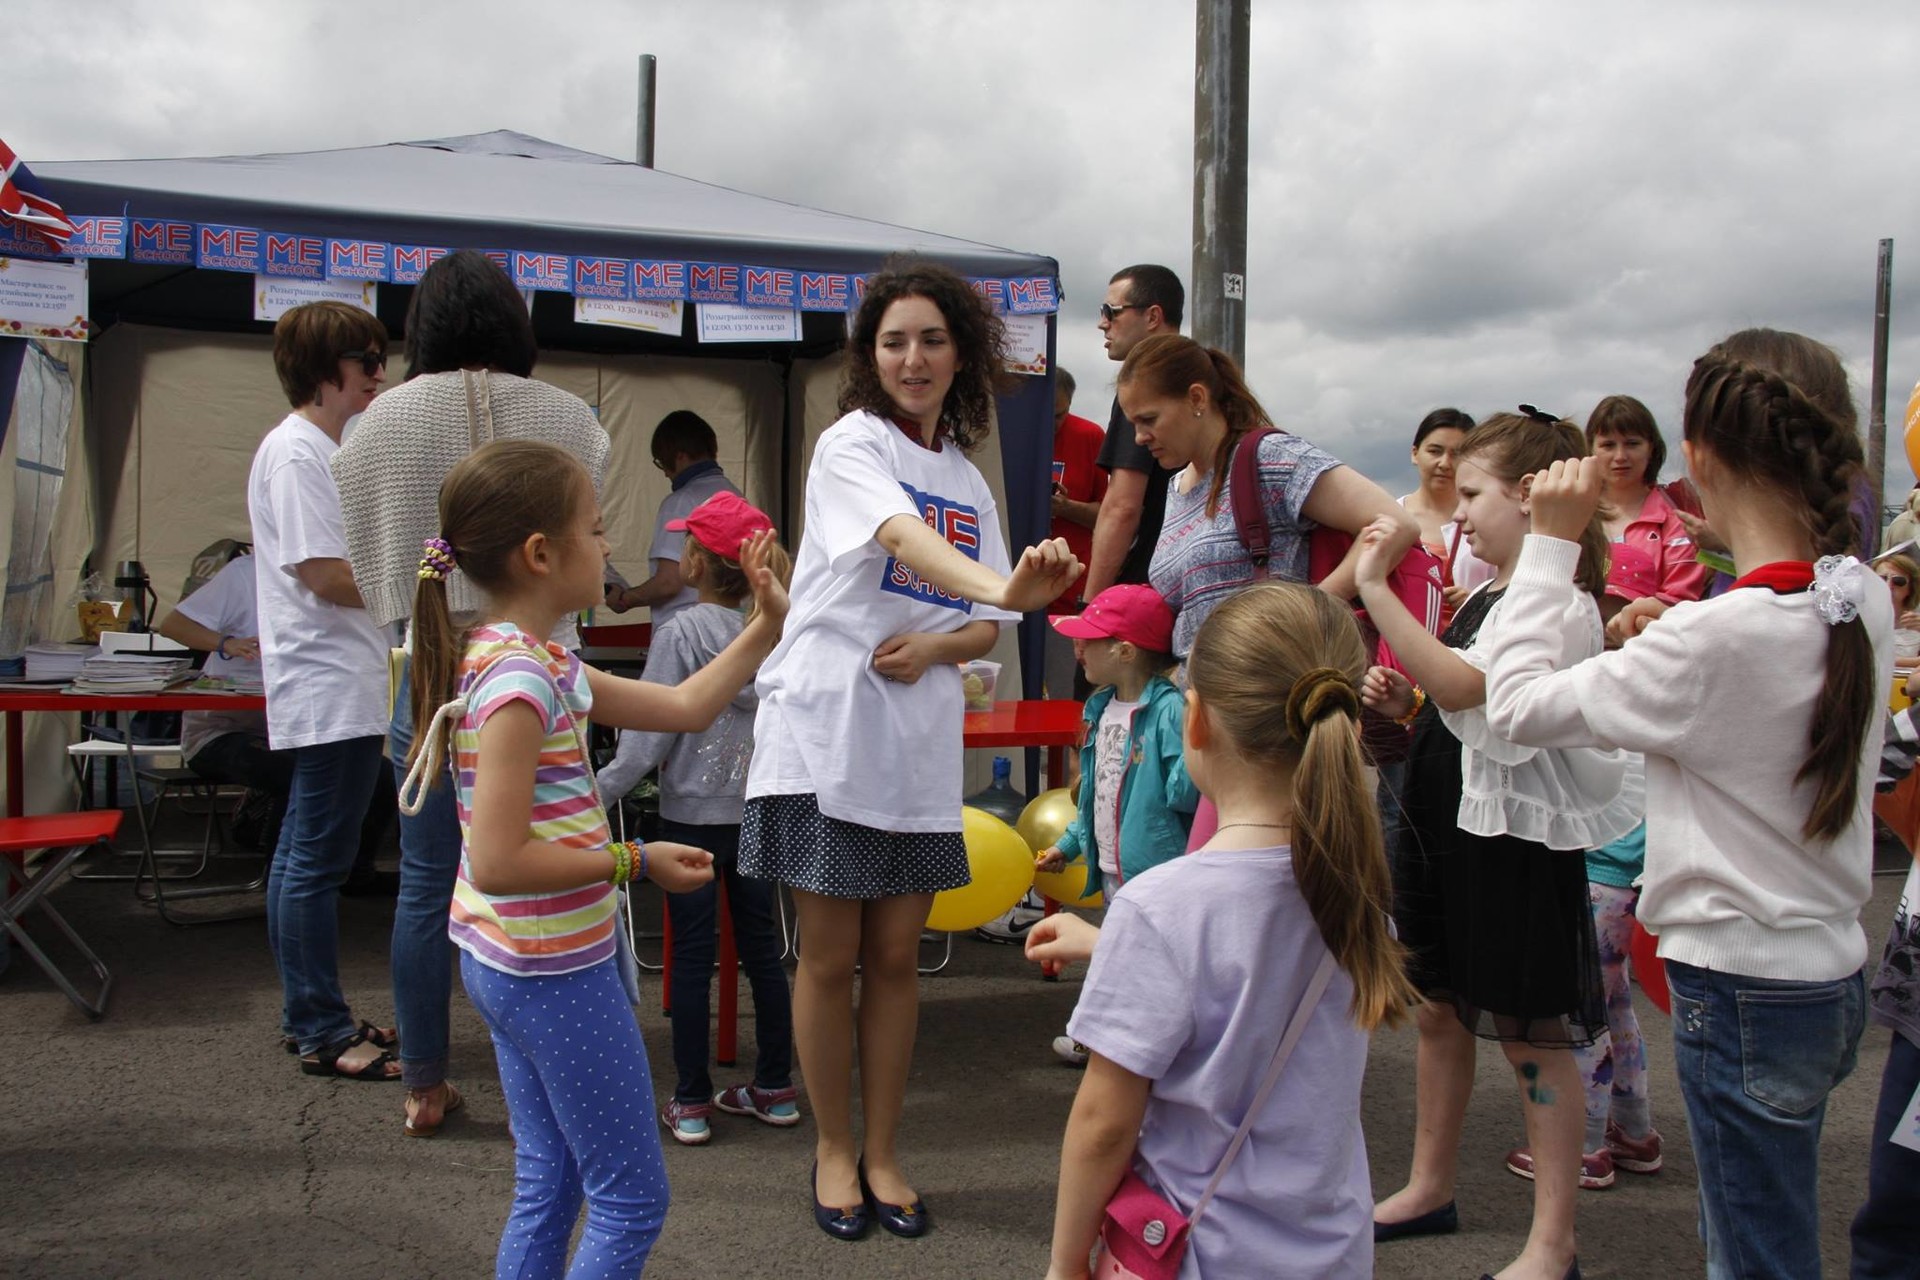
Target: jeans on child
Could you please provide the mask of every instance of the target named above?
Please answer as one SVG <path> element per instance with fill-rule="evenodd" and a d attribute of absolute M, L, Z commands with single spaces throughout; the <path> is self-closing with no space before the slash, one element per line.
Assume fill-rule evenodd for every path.
<path fill-rule="evenodd" d="M 339 1044 L 353 1034 L 356 1025 L 341 987 L 338 965 L 338 892 L 358 853 L 359 833 L 380 764 L 380 737 L 367 736 L 291 749 L 293 772 L 288 806 L 267 882 L 267 933 L 283 987 L 283 1025 L 304 1055 Z"/>
<path fill-rule="evenodd" d="M 459 964 L 466 991 L 491 1032 L 515 1142 L 516 1196 L 496 1255 L 496 1280 L 567 1275 L 577 1280 L 638 1276 L 664 1222 L 669 1199 L 644 1042 L 611 960 L 563 975 L 524 977 L 493 970 L 462 951 Z M 566 1264 L 567 1247 L 584 1198 L 588 1217 L 570 1268 Z"/>
<path fill-rule="evenodd" d="M 454 947 L 448 939 L 448 915 L 459 863 L 461 838 L 450 771 L 443 767 L 425 794 L 420 813 L 399 817 L 401 854 L 400 881 L 391 942 L 391 969 L 404 1084 L 412 1088 L 430 1088 L 446 1078 Z M 410 658 L 400 681 L 388 738 L 390 756 L 396 779 L 403 781 L 414 733 L 410 701 Z"/>
<path fill-rule="evenodd" d="M 1828 1094 L 1853 1069 L 1865 1019 L 1866 985 L 1863 971 L 1831 983 L 1772 980 L 1715 972 L 1669 959 L 1665 965 L 1671 991 L 1675 1060 L 1698 1168 L 1701 1226 L 1711 1280 L 1805 1280 L 1820 1274 L 1818 1191 L 1819 1141 Z"/>
<path fill-rule="evenodd" d="M 775 883 L 739 875 L 739 825 L 691 825 L 661 820 L 660 839 L 705 849 L 714 855 L 715 879 L 689 892 L 665 895 L 673 933 L 670 996 L 676 1078 L 675 1098 L 684 1102 L 708 1103 L 715 1093 L 708 1067 L 710 1040 L 710 990 L 716 962 L 716 920 L 720 881 L 724 882 L 739 962 L 749 981 L 754 1007 L 757 1056 L 752 1084 L 767 1091 L 791 1087 L 792 1033 L 791 998 L 780 956 L 780 935 L 775 915 Z"/>

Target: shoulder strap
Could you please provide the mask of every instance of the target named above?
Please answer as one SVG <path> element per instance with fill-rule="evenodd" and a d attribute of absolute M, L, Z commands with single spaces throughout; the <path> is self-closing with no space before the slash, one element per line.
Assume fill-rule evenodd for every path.
<path fill-rule="evenodd" d="M 1249 554 L 1257 571 L 1263 572 L 1268 564 L 1271 533 L 1259 487 L 1259 440 L 1276 432 L 1270 427 L 1258 427 L 1246 433 L 1236 444 L 1229 466 L 1229 493 L 1238 539 Z"/>
<path fill-rule="evenodd" d="M 1188 1220 L 1190 1225 L 1197 1223 L 1244 1143 L 1256 1117 L 1269 1096 L 1311 1016 L 1318 1006 L 1337 965 L 1330 949 L 1323 957 L 1310 980 L 1307 989 L 1286 1030 L 1265 1076 L 1231 1142 Z"/>

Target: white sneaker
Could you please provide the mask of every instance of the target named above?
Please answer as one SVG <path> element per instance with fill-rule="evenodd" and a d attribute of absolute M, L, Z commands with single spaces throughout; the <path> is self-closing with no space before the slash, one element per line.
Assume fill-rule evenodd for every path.
<path fill-rule="evenodd" d="M 988 941 L 1011 944 L 1024 942 L 1026 934 L 1036 922 L 1045 916 L 1044 910 L 1017 905 L 1005 914 L 976 929 L 974 934 Z"/>
<path fill-rule="evenodd" d="M 1086 1047 L 1067 1035 L 1059 1035 L 1052 1040 L 1052 1050 L 1061 1060 L 1070 1065 L 1083 1068 L 1088 1060 L 1089 1053 Z"/>

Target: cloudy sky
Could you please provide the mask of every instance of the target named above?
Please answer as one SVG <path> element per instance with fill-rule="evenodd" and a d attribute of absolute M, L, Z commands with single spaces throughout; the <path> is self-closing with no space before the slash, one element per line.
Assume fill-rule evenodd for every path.
<path fill-rule="evenodd" d="M 1876 242 L 1896 238 L 1888 489 L 1897 498 L 1913 480 L 1898 433 L 1920 363 L 1920 168 L 1910 164 L 1920 112 L 1920 9 L 1908 0 L 1815 5 L 1777 0 L 1675 0 L 1575 5 L 1564 0 L 1254 0 L 1247 373 L 1272 415 L 1400 491 L 1412 481 L 1406 443 L 1425 410 L 1449 402 L 1478 415 L 1527 400 L 1580 419 L 1601 395 L 1622 391 L 1647 400 L 1672 438 L 1687 365 L 1719 335 L 1753 323 L 1796 329 L 1833 343 L 1848 360 L 1866 425 Z M 506 128 L 625 158 L 634 150 L 635 55 L 659 56 L 658 167 L 743 190 L 1054 256 L 1063 270 L 1060 359 L 1079 376 L 1077 411 L 1103 421 L 1112 380 L 1093 321 L 1113 268 L 1159 260 L 1190 276 L 1194 15 L 1190 0 L 967 0 L 967 4 L 813 0 L 473 0 L 358 7 L 301 0 L 9 2 L 7 75 L 0 82 L 0 135 L 30 161 L 326 149 Z"/>

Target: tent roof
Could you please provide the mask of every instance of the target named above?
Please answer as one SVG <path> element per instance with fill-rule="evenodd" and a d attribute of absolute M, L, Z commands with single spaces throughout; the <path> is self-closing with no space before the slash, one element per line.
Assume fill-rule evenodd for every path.
<path fill-rule="evenodd" d="M 743 193 L 502 129 L 484 134 L 325 151 L 179 159 L 36 162 L 32 168 L 69 212 L 259 226 L 283 231 L 480 249 L 523 248 L 571 254 L 713 260 L 842 272 L 875 270 L 890 253 L 909 249 L 973 275 L 1058 275 L 1053 259 Z"/>

